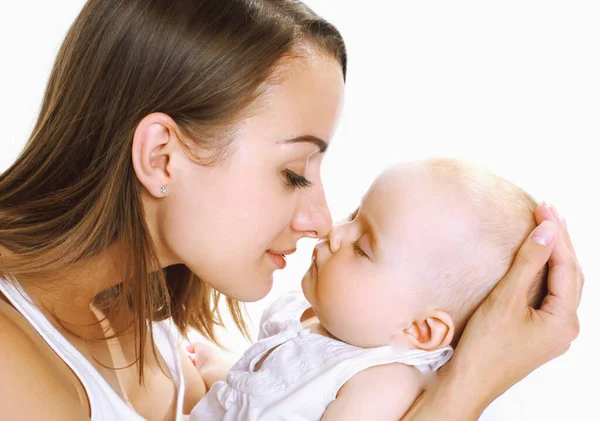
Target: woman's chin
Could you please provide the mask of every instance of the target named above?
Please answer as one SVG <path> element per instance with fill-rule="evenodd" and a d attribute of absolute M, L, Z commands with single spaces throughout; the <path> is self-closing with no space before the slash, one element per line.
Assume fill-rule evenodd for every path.
<path fill-rule="evenodd" d="M 258 301 L 266 297 L 271 290 L 273 286 L 273 279 L 271 276 L 269 279 L 260 281 L 253 283 L 253 288 L 246 291 L 244 291 L 241 295 L 238 291 L 237 297 L 229 296 L 239 301 L 249 303 Z"/>
<path fill-rule="evenodd" d="M 207 282 L 211 287 L 226 297 L 241 302 L 249 303 L 258 301 L 268 295 L 273 286 L 273 275 L 269 276 L 263 276 L 259 279 L 253 279 L 249 277 L 238 276 L 239 282 L 235 283 L 228 283 L 219 287 L 218 283 Z"/>

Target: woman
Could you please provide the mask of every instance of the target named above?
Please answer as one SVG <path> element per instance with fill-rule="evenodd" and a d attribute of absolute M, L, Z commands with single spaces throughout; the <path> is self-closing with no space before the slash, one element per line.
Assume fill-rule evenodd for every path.
<path fill-rule="evenodd" d="M 23 154 L 0 178 L 0 273 L 3 296 L 0 307 L 2 369 L 2 419 L 179 419 L 205 394 L 204 382 L 158 322 L 171 317 L 182 332 L 193 327 L 214 340 L 213 326 L 220 321 L 212 303 L 223 293 L 239 327 L 244 328 L 238 302 L 258 300 L 270 291 L 273 271 L 282 267 L 300 237 L 324 237 L 332 225 L 319 176 L 320 163 L 335 129 L 342 105 L 346 63 L 344 42 L 334 28 L 297 2 L 281 0 L 242 0 L 112 1 L 89 0 L 68 34 L 53 69 L 38 121 Z M 576 310 L 583 281 L 563 222 L 545 206 L 537 211 L 538 222 L 551 220 L 549 232 L 540 226 L 523 246 L 512 269 L 469 324 L 452 362 L 442 371 L 438 385 L 424 394 L 411 411 L 412 419 L 474 419 L 496 397 L 536 367 L 563 352 L 578 332 Z M 550 295 L 540 311 L 526 308 L 526 289 L 550 256 Z M 503 319 L 502 329 L 490 332 L 490 320 Z M 472 384 L 477 384 L 478 397 L 472 395 Z M 528 350 L 522 342 L 537 344 Z"/>

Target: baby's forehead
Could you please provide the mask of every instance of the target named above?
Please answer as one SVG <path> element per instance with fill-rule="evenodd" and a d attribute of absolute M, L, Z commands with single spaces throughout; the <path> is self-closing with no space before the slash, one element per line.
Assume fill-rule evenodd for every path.
<path fill-rule="evenodd" d="M 453 260 L 466 250 L 481 255 L 487 246 L 506 255 L 505 238 L 513 232 L 527 232 L 531 230 L 530 225 L 535 224 L 533 217 L 536 203 L 526 192 L 509 182 L 488 171 L 453 160 L 442 160 L 396 165 L 383 172 L 374 182 L 360 205 L 380 229 L 386 246 L 406 256 L 406 260 L 416 264 L 420 261 L 426 262 L 441 260 L 440 256 Z"/>
<path fill-rule="evenodd" d="M 441 177 L 426 163 L 419 162 L 412 163 L 395 165 L 387 169 L 376 178 L 365 197 L 365 201 L 381 201 L 386 203 L 399 205 L 408 202 L 416 205 L 423 201 L 427 201 L 442 195 L 447 200 L 451 198 L 467 200 L 460 192 L 462 186 L 459 177 L 447 176 Z"/>
<path fill-rule="evenodd" d="M 396 165 L 383 172 L 373 183 L 364 198 L 361 207 L 375 218 L 385 220 L 388 227 L 395 227 L 402 230 L 407 230 L 406 225 L 414 226 L 426 231 L 428 227 L 439 228 L 437 225 L 471 223 L 476 216 L 472 204 L 472 197 L 467 187 L 462 183 L 458 177 L 439 177 L 430 167 L 419 162 L 415 163 Z"/>

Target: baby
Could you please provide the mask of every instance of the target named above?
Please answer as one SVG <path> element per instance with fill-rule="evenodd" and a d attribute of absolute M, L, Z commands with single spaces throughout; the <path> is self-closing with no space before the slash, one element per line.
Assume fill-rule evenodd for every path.
<path fill-rule="evenodd" d="M 535 201 L 521 189 L 490 173 L 455 160 L 437 159 L 391 167 L 378 177 L 348 221 L 333 228 L 328 239 L 316 245 L 311 266 L 302 281 L 302 292 L 284 295 L 264 312 L 257 341 L 230 370 L 226 381 L 217 382 L 193 410 L 189 420 L 400 420 L 420 394 L 435 371 L 448 361 L 468 319 L 508 269 L 519 247 L 535 226 Z M 543 296 L 547 270 L 538 274 L 538 281 L 530 297 L 530 304 L 538 306 Z"/>

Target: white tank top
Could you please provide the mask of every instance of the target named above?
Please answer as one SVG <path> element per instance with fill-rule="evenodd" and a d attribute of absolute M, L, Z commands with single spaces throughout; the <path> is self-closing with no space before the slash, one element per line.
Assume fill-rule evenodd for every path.
<path fill-rule="evenodd" d="M 90 362 L 55 328 L 32 301 L 17 282 L 16 286 L 0 277 L 0 290 L 14 306 L 28 321 L 43 339 L 72 370 L 80 380 L 87 394 L 91 410 L 91 421 L 143 421 L 144 419 L 116 393 Z M 174 380 L 177 391 L 176 409 L 177 416 L 175 421 L 183 421 L 183 413 L 184 382 L 177 341 L 164 322 L 153 323 L 153 333 L 156 346 L 168 367 Z"/>
<path fill-rule="evenodd" d="M 229 372 L 227 380 L 215 383 L 208 393 L 192 410 L 188 421 L 220 420 L 225 421 L 318 421 L 346 381 L 359 372 L 373 366 L 397 362 L 414 366 L 422 372 L 435 371 L 451 358 L 453 350 L 450 346 L 429 352 L 418 350 L 400 350 L 390 346 L 364 349 L 312 332 L 302 326 L 300 319 L 305 310 L 311 306 L 300 292 L 284 295 L 265 311 L 261 320 L 258 341 L 249 348 Z M 259 370 L 254 371 L 254 366 L 266 356 Z"/>

